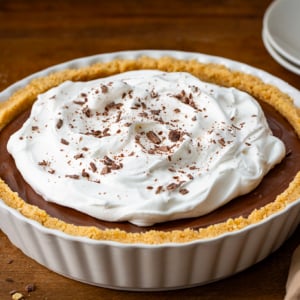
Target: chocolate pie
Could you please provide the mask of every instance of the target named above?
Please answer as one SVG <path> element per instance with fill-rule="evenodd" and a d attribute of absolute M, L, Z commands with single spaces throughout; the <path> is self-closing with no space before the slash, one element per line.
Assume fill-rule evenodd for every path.
<path fill-rule="evenodd" d="M 227 232 L 236 231 L 263 220 L 300 198 L 300 170 L 298 162 L 300 158 L 300 115 L 291 98 L 276 87 L 252 75 L 232 70 L 222 65 L 201 63 L 194 60 L 183 60 L 167 57 L 159 58 L 141 57 L 135 60 L 121 59 L 94 64 L 88 67 L 59 71 L 34 80 L 16 92 L 5 102 L 0 111 L 0 145 L 1 149 L 0 184 L 0 198 L 9 206 L 19 211 L 26 217 L 37 221 L 46 227 L 60 230 L 71 235 L 82 236 L 97 240 L 110 240 L 125 243 L 139 243 L 158 244 L 170 242 L 185 242 L 218 236 Z"/>

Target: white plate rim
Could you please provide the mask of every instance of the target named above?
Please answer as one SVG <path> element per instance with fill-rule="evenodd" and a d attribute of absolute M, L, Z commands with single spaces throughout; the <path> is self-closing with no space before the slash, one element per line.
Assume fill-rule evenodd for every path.
<path fill-rule="evenodd" d="M 273 58 L 276 62 L 278 62 L 281 66 L 294 73 L 298 75 L 300 75 L 300 65 L 299 67 L 296 65 L 287 60 L 279 53 L 276 50 L 272 45 L 270 41 L 270 37 L 268 33 L 264 28 L 262 32 L 262 39 L 265 47 L 269 53 Z"/>
<path fill-rule="evenodd" d="M 275 36 L 270 24 L 270 19 L 272 18 L 274 11 L 278 10 L 284 11 L 284 7 L 290 3 L 289 0 L 275 0 L 270 4 L 265 13 L 263 19 L 263 26 L 267 33 L 268 37 L 269 43 L 278 53 L 280 55 L 284 58 L 291 63 L 296 65 L 296 66 L 300 67 L 300 58 L 296 57 L 293 53 L 290 53 L 288 49 L 285 48 Z M 299 53 L 299 57 L 300 57 L 300 51 Z M 299 4 L 299 8 L 300 10 L 300 6 Z"/>

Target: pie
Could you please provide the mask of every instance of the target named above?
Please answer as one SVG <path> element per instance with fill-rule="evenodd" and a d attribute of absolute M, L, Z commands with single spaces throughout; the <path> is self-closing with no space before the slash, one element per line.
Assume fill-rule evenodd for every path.
<path fill-rule="evenodd" d="M 106 240 L 130 244 L 140 243 L 145 244 L 183 243 L 220 236 L 229 232 L 235 232 L 262 221 L 300 199 L 300 168 L 298 163 L 300 154 L 300 114 L 291 97 L 274 85 L 266 83 L 256 76 L 230 69 L 222 64 L 204 63 L 194 60 L 179 59 L 168 56 L 157 58 L 141 56 L 136 59 L 116 59 L 106 62 L 95 63 L 89 66 L 58 71 L 35 79 L 15 92 L 0 106 L 0 145 L 1 149 L 0 186 L 0 197 L 6 205 L 17 210 L 25 217 L 36 221 L 47 228 L 59 230 L 69 235 L 84 237 L 96 240 Z M 284 157 L 265 175 L 260 184 L 251 191 L 239 196 L 225 204 L 199 216 L 185 217 L 181 219 L 170 219 L 146 226 L 141 226 L 123 220 L 119 221 L 102 220 L 76 209 L 44 200 L 23 178 L 7 148 L 7 144 L 13 132 L 17 131 L 28 118 L 32 107 L 39 95 L 48 94 L 55 88 L 67 82 L 87 82 L 137 70 L 154 70 L 166 73 L 181 72 L 190 74 L 204 82 L 244 92 L 256 99 L 262 108 L 273 134 L 282 141 L 286 149 Z M 135 141 L 146 153 L 144 141 L 148 142 L 147 155 L 159 155 L 168 151 L 174 156 L 173 150 L 180 140 L 184 140 L 189 135 L 183 130 L 173 129 L 164 139 L 154 130 L 142 131 L 135 135 Z M 123 165 L 124 160 L 104 154 L 102 161 L 102 169 L 98 171 L 103 178 L 109 173 L 119 172 Z M 76 182 L 79 177 L 91 181 L 97 169 L 96 165 L 90 162 L 89 167 L 81 168 L 80 173 L 69 173 L 64 176 Z M 177 189 L 181 198 L 190 193 L 183 180 L 165 186 L 165 190 Z M 73 99 L 74 107 L 80 108 L 80 112 L 89 118 L 92 112 L 83 105 L 85 96 L 82 92 L 82 99 Z M 58 171 L 50 165 L 47 159 L 39 159 L 38 165 L 50 175 Z M 201 110 L 186 94 L 176 93 L 170 96 L 181 101 L 189 101 L 188 105 Z M 99 131 L 94 130 L 87 131 L 85 127 L 85 136 L 106 137 L 110 128 Z M 118 110 L 124 104 L 112 102 L 113 104 L 103 107 L 107 117 L 111 110 Z M 148 111 L 140 110 L 138 116 L 143 117 L 152 112 L 152 120 L 157 119 L 158 109 L 153 108 Z M 159 194 L 164 187 L 160 184 L 147 186 L 148 193 Z M 74 127 L 78 126 L 61 116 L 55 123 L 58 130 L 67 122 Z M 86 155 L 85 149 L 71 157 L 77 163 Z M 61 152 L 66 151 L 69 141 L 61 138 Z M 223 149 L 226 141 L 222 138 L 212 141 Z M 31 170 L 27 168 L 27 173 L 31 181 L 38 182 L 42 180 L 30 174 Z M 110 86 L 103 85 L 98 89 L 105 96 Z M 192 165 L 189 165 L 190 173 L 185 173 L 185 177 L 194 178 Z M 229 187 L 218 188 L 219 194 L 226 193 Z M 32 132 L 39 131 L 38 126 L 31 125 Z M 174 108 L 172 114 L 180 114 L 179 109 Z M 152 91 L 153 100 L 158 96 Z M 120 113 L 115 118 L 123 118 Z M 125 151 L 128 156 L 133 154 Z M 123 128 L 128 126 L 123 122 Z M 147 106 L 147 102 L 140 104 Z M 169 160 L 174 159 L 169 155 Z M 141 109 L 135 106 L 135 110 Z M 189 120 L 188 124 L 194 121 Z"/>

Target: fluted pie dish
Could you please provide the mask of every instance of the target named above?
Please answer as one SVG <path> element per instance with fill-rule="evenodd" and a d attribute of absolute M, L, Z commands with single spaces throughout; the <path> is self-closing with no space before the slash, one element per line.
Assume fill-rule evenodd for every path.
<path fill-rule="evenodd" d="M 300 92 L 283 81 L 263 71 L 232 60 L 197 53 L 146 50 L 109 53 L 78 59 L 45 69 L 14 84 L 0 94 L 0 146 L 1 150 L 0 185 L 0 227 L 13 243 L 27 255 L 53 271 L 76 280 L 103 287 L 130 290 L 164 290 L 190 287 L 221 279 L 241 271 L 260 261 L 274 251 L 293 233 L 300 221 L 300 118 L 299 114 Z"/>

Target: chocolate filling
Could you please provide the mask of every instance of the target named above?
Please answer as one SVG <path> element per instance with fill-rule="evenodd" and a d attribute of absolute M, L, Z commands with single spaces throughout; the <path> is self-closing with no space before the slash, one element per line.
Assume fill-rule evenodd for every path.
<path fill-rule="evenodd" d="M 55 217 L 72 224 L 79 225 L 95 226 L 102 229 L 117 228 L 131 232 L 141 232 L 152 229 L 159 230 L 174 230 L 188 228 L 198 229 L 198 228 L 225 221 L 229 218 L 233 218 L 241 216 L 247 217 L 255 208 L 259 208 L 275 200 L 276 196 L 284 191 L 295 176 L 299 170 L 299 166 L 296 162 L 300 162 L 300 140 L 291 126 L 274 108 L 265 103 L 260 103 L 264 111 L 273 134 L 281 139 L 286 145 L 287 154 L 283 161 L 272 169 L 264 178 L 261 184 L 253 191 L 243 196 L 238 197 L 229 203 L 207 215 L 200 217 L 162 223 L 149 227 L 139 227 L 126 222 L 108 222 L 102 221 L 72 209 L 48 202 L 34 192 L 30 186 L 25 182 L 16 167 L 13 159 L 7 151 L 6 146 L 8 140 L 12 133 L 18 130 L 28 117 L 30 110 L 28 110 L 7 126 L 0 134 L 0 151 L 1 155 L 0 176 L 10 187 L 14 191 L 18 192 L 21 198 L 27 202 L 45 210 L 49 215 Z"/>

